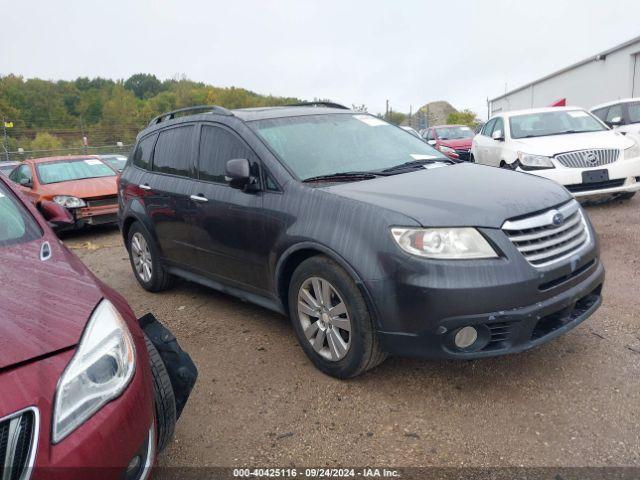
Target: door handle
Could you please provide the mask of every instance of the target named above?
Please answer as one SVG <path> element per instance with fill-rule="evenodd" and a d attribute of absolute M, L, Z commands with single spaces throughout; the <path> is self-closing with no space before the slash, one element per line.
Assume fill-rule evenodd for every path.
<path fill-rule="evenodd" d="M 151 190 L 151 187 L 147 184 L 140 184 L 139 187 L 140 189 L 145 190 Z"/>
<path fill-rule="evenodd" d="M 208 202 L 208 199 L 202 195 L 200 194 L 196 194 L 198 195 L 192 195 L 191 194 L 190 199 L 197 202 Z"/>

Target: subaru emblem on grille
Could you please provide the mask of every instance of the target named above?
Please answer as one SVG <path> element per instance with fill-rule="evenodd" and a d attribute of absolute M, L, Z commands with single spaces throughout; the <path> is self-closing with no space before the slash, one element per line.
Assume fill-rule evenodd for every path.
<path fill-rule="evenodd" d="M 564 222 L 564 216 L 562 213 L 558 212 L 553 215 L 552 221 L 554 225 L 559 226 L 563 224 Z"/>
<path fill-rule="evenodd" d="M 598 159 L 597 155 L 593 152 L 588 152 L 585 156 L 585 160 L 591 164 L 594 165 L 597 163 Z"/>

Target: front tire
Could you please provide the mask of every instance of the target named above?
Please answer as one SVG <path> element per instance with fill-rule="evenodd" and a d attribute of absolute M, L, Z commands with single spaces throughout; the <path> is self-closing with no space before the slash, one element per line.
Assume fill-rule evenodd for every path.
<path fill-rule="evenodd" d="M 328 375 L 342 379 L 355 377 L 383 362 L 386 357 L 379 344 L 370 314 L 363 296 L 357 286 L 345 270 L 325 256 L 314 256 L 301 263 L 295 271 L 290 282 L 289 295 L 289 312 L 298 341 L 307 355 L 317 368 Z"/>
<path fill-rule="evenodd" d="M 174 276 L 167 272 L 161 262 L 158 249 L 148 232 L 142 226 L 139 222 L 135 222 L 130 228 L 127 237 L 127 249 L 129 253 L 130 261 L 136 279 L 141 286 L 146 290 L 152 292 L 158 292 L 170 288 L 173 284 L 175 280 Z"/>

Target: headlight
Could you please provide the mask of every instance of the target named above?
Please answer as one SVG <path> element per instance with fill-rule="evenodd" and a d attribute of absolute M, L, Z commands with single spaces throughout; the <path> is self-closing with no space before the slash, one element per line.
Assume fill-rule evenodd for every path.
<path fill-rule="evenodd" d="M 82 199 L 72 196 L 66 196 L 54 196 L 53 201 L 66 208 L 74 208 L 85 207 L 86 203 Z"/>
<path fill-rule="evenodd" d="M 449 154 L 456 154 L 456 153 L 455 149 L 442 145 L 441 146 L 440 144 L 439 149 L 442 153 Z"/>
<path fill-rule="evenodd" d="M 411 254 L 423 257 L 437 259 L 469 259 L 496 258 L 498 255 L 481 234 L 474 228 L 428 228 L 424 229 L 408 228 L 392 228 L 391 232 L 398 245 L 405 251 Z"/>
<path fill-rule="evenodd" d="M 534 169 L 537 168 L 555 168 L 550 158 L 546 156 L 529 154 L 522 152 L 518 152 L 518 159 L 520 163 L 524 168 L 529 167 Z"/>
<path fill-rule="evenodd" d="M 640 146 L 636 142 L 634 145 L 624 150 L 624 159 L 629 159 L 633 158 L 640 157 Z"/>
<path fill-rule="evenodd" d="M 53 442 L 57 443 L 77 428 L 88 419 L 106 403 L 121 394 L 133 376 L 135 368 L 135 350 L 132 338 L 126 324 L 114 306 L 107 300 L 103 300 L 94 311 L 83 334 L 77 351 L 62 375 L 58 383 L 53 416 Z"/>

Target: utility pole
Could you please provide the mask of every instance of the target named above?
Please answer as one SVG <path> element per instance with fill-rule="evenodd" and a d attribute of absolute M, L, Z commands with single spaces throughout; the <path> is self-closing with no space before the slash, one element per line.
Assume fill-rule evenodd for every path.
<path fill-rule="evenodd" d="M 386 102 L 385 119 L 387 120 L 389 116 L 389 101 L 387 98 Z"/>
<path fill-rule="evenodd" d="M 6 124 L 6 120 L 4 116 L 2 117 L 3 133 L 3 146 L 5 153 L 6 161 L 10 160 L 9 156 L 8 145 L 7 131 Z"/>

